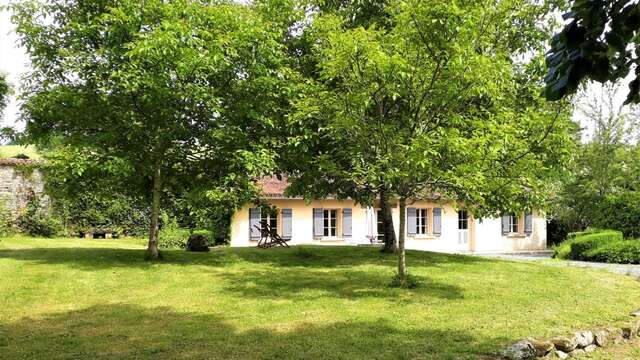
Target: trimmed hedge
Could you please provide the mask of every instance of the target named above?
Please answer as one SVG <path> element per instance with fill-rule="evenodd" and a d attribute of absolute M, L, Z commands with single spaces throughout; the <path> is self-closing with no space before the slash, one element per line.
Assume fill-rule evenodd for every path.
<path fill-rule="evenodd" d="M 626 240 L 622 241 L 618 241 L 606 244 L 600 247 L 587 251 L 584 255 L 585 260 L 599 262 L 633 264 L 640 264 L 640 241 L 636 240 Z"/>
<path fill-rule="evenodd" d="M 590 231 L 570 234 L 567 239 L 567 240 L 558 245 L 555 249 L 554 257 L 562 259 L 581 260 L 588 260 L 584 253 L 589 251 L 614 242 L 623 241 L 623 235 L 621 232 L 612 230 L 592 230 Z"/>

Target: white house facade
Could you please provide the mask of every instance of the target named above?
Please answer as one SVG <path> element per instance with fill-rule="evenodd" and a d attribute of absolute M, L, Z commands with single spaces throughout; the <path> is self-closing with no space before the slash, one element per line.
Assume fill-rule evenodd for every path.
<path fill-rule="evenodd" d="M 292 245 L 312 244 L 317 245 L 363 245 L 383 241 L 380 232 L 379 209 L 357 205 L 354 201 L 330 199 L 314 200 L 309 203 L 299 198 L 287 198 L 283 196 L 286 182 L 270 178 L 261 183 L 265 196 L 273 210 L 268 212 L 248 203 L 233 215 L 231 227 L 231 246 L 242 247 L 256 246 L 260 238 L 260 227 L 263 222 L 267 223 Z M 426 200 L 418 200 L 407 203 L 406 236 L 406 248 L 410 249 L 442 252 L 479 253 L 512 252 L 543 250 L 547 248 L 546 235 L 546 218 L 539 212 L 511 214 L 496 218 L 475 219 L 466 211 L 457 209 L 449 203 Z M 397 204 L 391 211 L 396 232 L 399 228 L 399 209 Z"/>

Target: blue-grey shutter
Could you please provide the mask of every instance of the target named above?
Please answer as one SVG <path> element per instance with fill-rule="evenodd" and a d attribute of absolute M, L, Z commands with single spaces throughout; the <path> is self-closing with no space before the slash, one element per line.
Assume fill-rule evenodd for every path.
<path fill-rule="evenodd" d="M 261 231 L 255 227 L 257 226 L 260 227 L 261 215 L 261 208 L 249 208 L 249 232 L 251 240 L 256 240 L 260 239 L 261 235 Z"/>
<path fill-rule="evenodd" d="M 510 216 L 508 215 L 504 215 L 501 217 L 502 225 L 502 235 L 506 235 L 510 233 L 510 228 L 509 224 Z"/>
<path fill-rule="evenodd" d="M 285 239 L 291 239 L 292 235 L 292 209 L 283 209 L 281 210 L 282 216 L 282 238 Z"/>
<path fill-rule="evenodd" d="M 323 236 L 324 232 L 324 218 L 323 209 L 319 208 L 314 208 L 313 211 L 313 232 L 314 236 L 319 237 Z"/>
<path fill-rule="evenodd" d="M 525 213 L 525 234 L 532 234 L 533 230 L 533 214 L 531 213 Z"/>
<path fill-rule="evenodd" d="M 407 235 L 411 236 L 416 234 L 417 227 L 416 218 L 416 208 L 408 208 L 406 209 L 407 213 Z"/>
<path fill-rule="evenodd" d="M 352 235 L 352 209 L 350 208 L 344 208 L 342 211 L 342 230 L 343 236 L 347 237 L 351 237 Z"/>
<path fill-rule="evenodd" d="M 437 236 L 441 235 L 442 231 L 442 208 L 434 208 L 433 211 L 433 233 L 436 237 Z"/>

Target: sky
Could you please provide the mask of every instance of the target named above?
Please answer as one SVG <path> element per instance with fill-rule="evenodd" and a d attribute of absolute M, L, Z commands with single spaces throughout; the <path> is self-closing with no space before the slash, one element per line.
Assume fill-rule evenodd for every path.
<path fill-rule="evenodd" d="M 17 37 L 13 31 L 13 26 L 10 21 L 10 12 L 7 10 L 0 10 L 0 72 L 8 75 L 9 82 L 14 88 L 18 88 L 20 78 L 28 69 L 28 58 L 24 49 L 18 46 L 18 41 Z M 18 104 L 15 96 L 16 90 L 13 94 L 0 122 L 0 127 L 11 126 L 15 126 L 19 129 L 22 129 L 22 124 L 17 123 L 18 109 Z M 9 0 L 0 0 L 0 6 L 4 6 L 9 4 Z"/>

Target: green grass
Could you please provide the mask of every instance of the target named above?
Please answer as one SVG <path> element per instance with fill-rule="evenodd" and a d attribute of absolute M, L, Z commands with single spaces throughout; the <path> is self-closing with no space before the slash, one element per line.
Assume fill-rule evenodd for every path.
<path fill-rule="evenodd" d="M 493 353 L 514 340 L 532 335 L 545 337 L 570 331 L 623 321 L 640 303 L 640 283 L 631 278 L 592 270 L 554 267 L 524 262 L 516 262 L 408 251 L 409 270 L 422 285 L 411 290 L 388 287 L 395 268 L 395 256 L 382 254 L 372 248 L 336 247 L 305 247 L 266 250 L 221 248 L 208 253 L 189 253 L 179 250 L 165 251 L 163 263 L 143 262 L 144 249 L 139 240 L 32 239 L 19 237 L 0 240 L 0 359 L 110 359 L 114 358 L 257 359 L 438 359 L 471 358 Z"/>
<path fill-rule="evenodd" d="M 27 155 L 31 159 L 40 159 L 41 155 L 39 154 L 34 146 L 5 145 L 0 145 L 0 158 L 10 158 L 15 156 L 19 154 L 23 154 Z"/>

